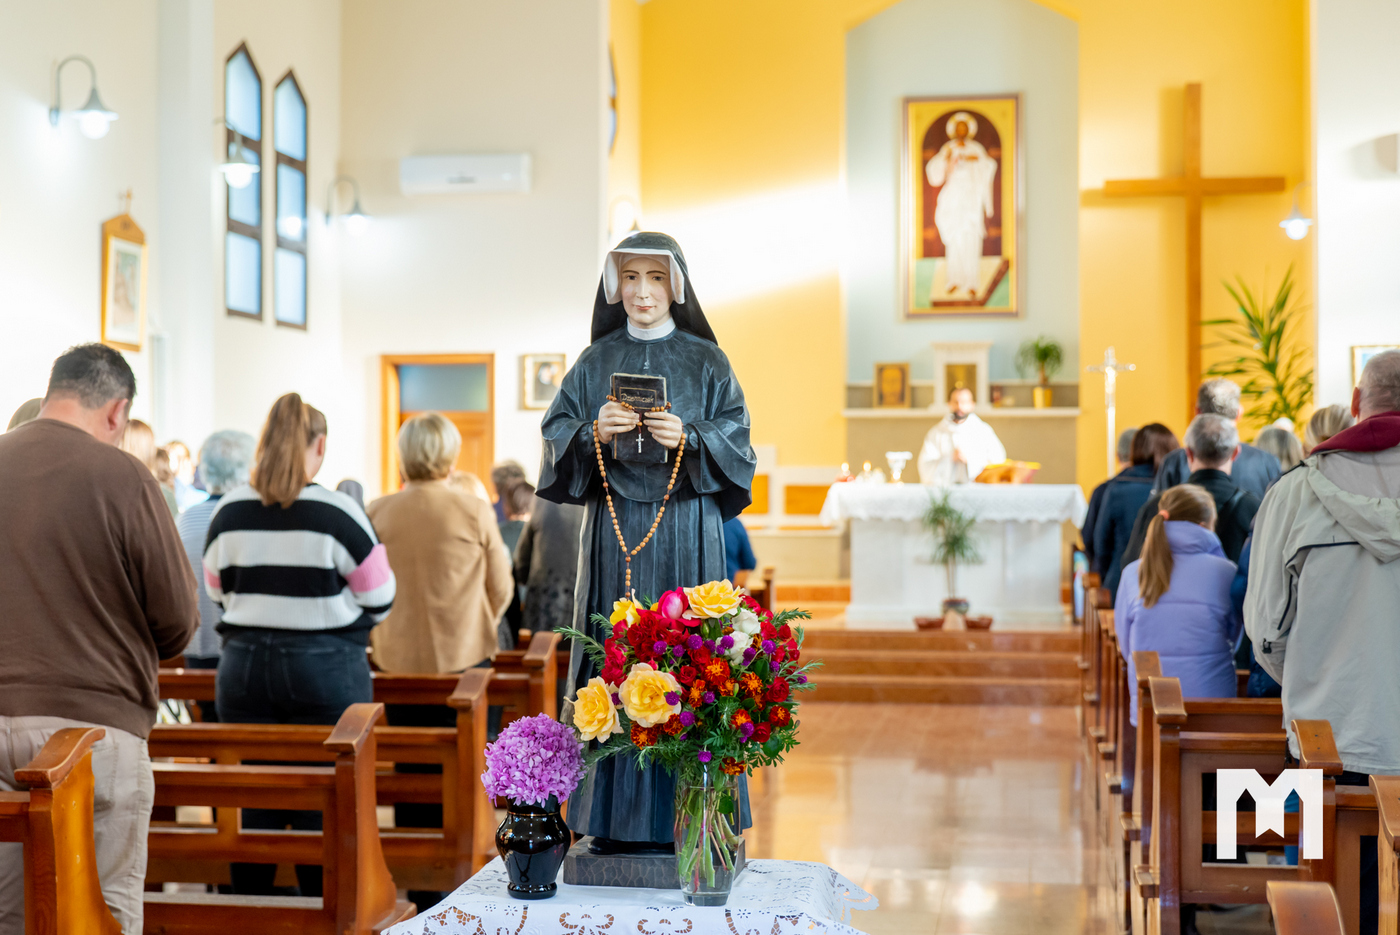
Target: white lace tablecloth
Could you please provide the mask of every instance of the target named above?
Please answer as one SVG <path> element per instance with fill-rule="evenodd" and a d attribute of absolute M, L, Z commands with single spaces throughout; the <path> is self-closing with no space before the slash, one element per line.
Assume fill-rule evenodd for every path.
<path fill-rule="evenodd" d="M 688 907 L 679 890 L 571 886 L 560 882 L 555 897 L 529 902 L 508 897 L 506 886 L 509 877 L 499 856 L 435 907 L 390 929 L 388 935 L 790 935 L 860 935 L 849 923 L 852 909 L 872 910 L 878 907 L 877 899 L 823 863 L 752 859 L 736 882 L 725 907 Z"/>
<path fill-rule="evenodd" d="M 970 513 L 982 522 L 1058 522 L 1069 520 L 1077 526 L 1082 524 L 1087 508 L 1083 492 L 1077 484 L 962 484 L 944 488 L 915 484 L 845 482 L 831 485 L 820 517 L 825 524 L 834 525 L 846 519 L 919 521 L 928 508 L 931 498 L 945 489 L 951 490 L 951 502 L 957 509 Z"/>

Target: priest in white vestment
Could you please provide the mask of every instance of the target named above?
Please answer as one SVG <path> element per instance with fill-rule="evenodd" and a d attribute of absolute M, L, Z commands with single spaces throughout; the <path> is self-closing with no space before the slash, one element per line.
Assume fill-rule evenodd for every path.
<path fill-rule="evenodd" d="M 919 478 L 923 484 L 945 485 L 971 482 L 989 465 L 1006 461 L 1006 452 L 994 430 L 975 414 L 973 396 L 969 388 L 955 388 L 949 399 L 949 412 L 927 435 L 918 459 Z"/>
<path fill-rule="evenodd" d="M 962 288 L 976 296 L 981 288 L 981 261 L 983 242 L 986 232 L 985 220 L 994 214 L 993 183 L 997 169 L 996 162 L 974 138 L 977 132 L 977 119 L 965 112 L 958 112 L 948 119 L 947 131 L 950 138 L 926 165 L 926 174 L 930 186 L 939 187 L 933 219 L 945 249 L 947 292 L 951 294 Z"/>

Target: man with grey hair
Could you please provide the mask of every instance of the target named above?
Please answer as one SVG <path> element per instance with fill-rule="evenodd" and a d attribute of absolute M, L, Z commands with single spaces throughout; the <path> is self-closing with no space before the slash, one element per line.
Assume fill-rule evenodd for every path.
<path fill-rule="evenodd" d="M 1094 554 L 1093 549 L 1094 531 L 1109 483 L 1107 479 L 1092 490 L 1084 523 L 1080 530 L 1086 556 L 1092 566 Z M 1130 427 L 1120 432 L 1116 447 L 1116 455 L 1119 473 L 1131 466 L 1132 460 L 1131 454 L 1133 441 L 1138 431 L 1137 427 Z"/>
<path fill-rule="evenodd" d="M 1223 415 L 1208 413 L 1195 416 L 1188 428 L 1183 449 L 1191 473 L 1182 482 L 1198 485 L 1206 489 L 1215 501 L 1217 512 L 1215 531 L 1225 556 L 1237 562 L 1251 529 L 1261 499 L 1234 483 L 1233 472 L 1242 449 L 1235 422 Z M 1140 557 L 1148 525 L 1159 509 L 1163 490 L 1154 493 L 1138 513 L 1123 560 L 1124 566 Z"/>
<path fill-rule="evenodd" d="M 1274 456 L 1254 446 L 1241 443 L 1238 455 L 1233 464 L 1232 477 L 1235 484 L 1262 499 L 1269 486 L 1281 475 L 1280 465 Z M 1241 416 L 1241 390 L 1236 384 L 1226 378 L 1215 378 L 1202 383 L 1197 392 L 1196 414 L 1218 414 L 1237 424 Z M 1166 456 L 1159 468 L 1153 487 L 1154 493 L 1160 493 L 1172 486 L 1187 482 L 1191 469 L 1187 461 L 1187 449 L 1182 448 Z"/>
<path fill-rule="evenodd" d="M 1367 786 L 1369 774 L 1400 775 L 1400 680 L 1395 677 L 1400 668 L 1400 479 L 1400 351 L 1386 351 L 1370 359 L 1353 394 L 1351 411 L 1360 421 L 1316 446 L 1307 458 L 1268 492 L 1257 518 L 1244 606 L 1245 625 L 1258 663 L 1282 686 L 1283 726 L 1295 719 L 1329 720 L 1344 769 L 1338 784 Z M 1361 838 L 1362 931 L 1375 931 L 1378 909 L 1375 837 Z M 1298 755 L 1297 737 L 1290 736 L 1290 748 Z"/>
<path fill-rule="evenodd" d="M 56 359 L 38 418 L 0 436 L 0 658 L 0 791 L 19 791 L 13 770 L 31 760 L 54 733 L 63 728 L 98 726 L 106 733 L 92 748 L 95 867 L 104 898 L 126 935 L 141 934 L 148 830 L 154 795 L 153 773 L 146 742 L 158 709 L 157 661 L 181 653 L 198 621 L 194 581 L 158 481 L 142 462 L 118 448 L 136 388 L 133 372 L 119 352 L 98 343 L 72 347 Z M 0 844 L 0 934 L 24 932 L 24 862 L 21 844 Z"/>
<path fill-rule="evenodd" d="M 224 494 L 248 482 L 255 451 L 255 440 L 248 433 L 225 429 L 208 437 L 200 449 L 200 467 L 209 497 L 187 509 L 176 521 L 180 538 L 193 573 L 198 581 L 203 579 L 202 563 L 206 537 L 214 512 Z M 221 620 L 221 608 L 210 599 L 205 588 L 199 588 L 200 625 L 185 654 L 185 663 L 188 668 L 216 669 L 221 653 L 221 638 L 215 629 Z M 213 700 L 199 703 L 204 721 L 218 721 L 217 710 Z"/>

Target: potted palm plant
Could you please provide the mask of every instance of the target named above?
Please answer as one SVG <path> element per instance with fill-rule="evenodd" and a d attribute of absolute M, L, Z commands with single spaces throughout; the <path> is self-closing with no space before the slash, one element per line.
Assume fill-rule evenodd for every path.
<path fill-rule="evenodd" d="M 1039 385 L 1033 389 L 1033 404 L 1035 408 L 1048 408 L 1052 401 L 1052 389 L 1049 385 L 1049 380 L 1063 366 L 1063 348 L 1058 342 L 1048 336 L 1042 336 L 1022 342 L 1016 356 L 1016 366 L 1024 377 L 1033 372 L 1038 373 Z"/>
<path fill-rule="evenodd" d="M 943 601 L 942 608 L 945 620 L 952 612 L 965 618 L 969 605 L 968 599 L 957 596 L 957 565 L 962 564 L 976 564 L 983 561 L 973 529 L 977 518 L 959 510 L 951 503 L 950 492 L 946 490 L 939 496 L 933 497 L 923 519 L 924 525 L 932 533 L 934 546 L 931 557 L 932 561 L 943 565 L 947 576 L 947 598 Z"/>

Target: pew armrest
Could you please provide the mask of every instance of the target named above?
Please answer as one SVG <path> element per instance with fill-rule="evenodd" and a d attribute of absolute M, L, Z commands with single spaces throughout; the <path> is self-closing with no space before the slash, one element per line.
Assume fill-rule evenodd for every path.
<path fill-rule="evenodd" d="M 1141 838 L 1141 821 L 1139 816 L 1135 814 L 1132 815 L 1120 814 L 1120 826 L 1124 840 L 1131 841 L 1139 841 Z"/>
<path fill-rule="evenodd" d="M 1146 688 L 1148 678 L 1162 676 L 1160 657 L 1156 651 L 1132 651 L 1132 658 L 1136 674 L 1137 683 L 1139 688 Z"/>
<path fill-rule="evenodd" d="M 1159 894 L 1159 883 L 1156 871 L 1149 865 L 1139 865 L 1134 868 L 1134 878 L 1142 899 L 1156 899 Z"/>
<path fill-rule="evenodd" d="M 1322 769 L 1325 775 L 1333 776 L 1340 775 L 1343 769 L 1330 724 L 1327 720 L 1292 720 L 1291 726 L 1299 745 L 1301 765 L 1305 769 Z"/>
<path fill-rule="evenodd" d="M 525 668 L 544 668 L 556 650 L 557 645 L 561 639 L 561 634 L 547 631 L 539 631 L 534 634 L 529 645 L 523 657 L 522 663 Z"/>
<path fill-rule="evenodd" d="M 1175 678 L 1165 677 L 1151 677 L 1148 682 L 1157 724 L 1186 724 L 1187 717 L 1179 680 Z"/>
<path fill-rule="evenodd" d="M 24 767 L 16 770 L 14 775 L 17 782 L 32 789 L 52 789 L 62 783 L 95 742 L 105 737 L 105 729 L 96 727 L 84 728 L 64 728 L 53 734 L 36 756 Z"/>
<path fill-rule="evenodd" d="M 1375 797 L 1378 810 L 1379 830 L 1384 841 L 1382 846 L 1394 849 L 1400 834 L 1400 776 L 1385 776 L 1371 775 L 1370 785 Z"/>
<path fill-rule="evenodd" d="M 1343 927 L 1340 905 L 1331 885 L 1321 882 L 1271 880 L 1266 883 L 1266 898 L 1275 922 L 1275 930 L 1282 935 L 1305 933 L 1309 935 L 1341 935 Z"/>
<path fill-rule="evenodd" d="M 323 742 L 323 746 L 329 751 L 337 753 L 351 753 L 358 754 L 372 735 L 373 727 L 384 715 L 384 705 L 380 703 L 357 703 L 349 706 L 341 716 L 328 738 Z"/>
<path fill-rule="evenodd" d="M 448 705 L 458 710 L 470 710 L 479 705 L 485 704 L 488 685 L 494 674 L 494 669 L 471 668 L 465 671 L 448 699 Z"/>

